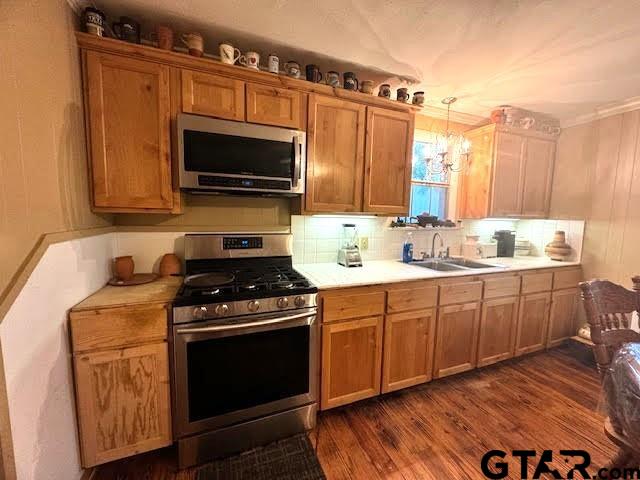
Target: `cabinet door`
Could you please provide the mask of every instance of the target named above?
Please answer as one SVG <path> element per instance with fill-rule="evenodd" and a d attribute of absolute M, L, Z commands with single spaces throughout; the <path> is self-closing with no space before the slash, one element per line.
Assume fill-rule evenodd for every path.
<path fill-rule="evenodd" d="M 432 361 L 435 325 L 435 309 L 428 309 L 419 311 L 389 315 L 385 317 L 382 379 L 382 392 L 384 393 L 426 382 L 431 379 Z"/>
<path fill-rule="evenodd" d="M 365 159 L 364 211 L 397 215 L 408 215 L 409 209 L 411 180 L 412 152 L 414 129 L 414 114 L 406 112 L 399 112 L 373 107 L 367 107 L 367 121 Z"/>
<path fill-rule="evenodd" d="M 248 83 L 246 86 L 246 113 L 248 122 L 298 129 L 302 129 L 302 110 L 301 101 L 302 95 L 300 92 L 279 88 Z"/>
<path fill-rule="evenodd" d="M 308 115 L 306 209 L 310 212 L 355 212 L 362 211 L 362 196 L 365 128 L 365 107 L 351 102 L 313 94 L 309 94 Z"/>
<path fill-rule="evenodd" d="M 182 70 L 182 108 L 184 112 L 240 121 L 245 121 L 245 107 L 244 82 L 229 78 L 216 75 L 188 70 Z"/>
<path fill-rule="evenodd" d="M 561 343 L 566 339 L 576 334 L 575 318 L 578 298 L 578 289 L 569 289 L 567 290 L 560 290 L 552 292 L 552 300 L 549 321 L 549 331 L 547 341 L 547 347 L 552 347 Z"/>
<path fill-rule="evenodd" d="M 438 308 L 434 362 L 434 378 L 439 378 L 473 369 L 476 365 L 478 330 L 481 310 L 479 302 L 455 305 Z"/>
<path fill-rule="evenodd" d="M 514 352 L 518 314 L 519 297 L 508 297 L 483 302 L 480 326 L 478 348 L 478 367 L 498 362 L 512 357 Z"/>
<path fill-rule="evenodd" d="M 323 325 L 322 352 L 321 409 L 327 409 L 377 395 L 380 391 L 383 323 L 383 316 L 378 316 L 361 319 Z"/>
<path fill-rule="evenodd" d="M 520 355 L 540 350 L 544 348 L 546 343 L 551 295 L 550 291 L 522 296 L 520 302 L 515 355 Z"/>
<path fill-rule="evenodd" d="M 172 441 L 170 415 L 170 402 L 167 342 L 122 349 L 74 355 L 77 409 L 83 467 L 88 467 L 169 445 Z"/>
<path fill-rule="evenodd" d="M 524 164 L 523 186 L 522 193 L 522 215 L 530 217 L 546 217 L 549 210 L 552 180 L 555 152 L 555 142 L 553 141 L 535 138 L 528 138 L 526 141 Z"/>
<path fill-rule="evenodd" d="M 492 187 L 491 215 L 495 216 L 504 215 L 520 215 L 521 207 L 523 172 L 522 168 L 524 155 L 525 138 L 520 135 L 505 132 L 497 131 L 495 135 L 494 168 Z"/>
<path fill-rule="evenodd" d="M 170 150 L 170 108 L 169 67 L 155 63 L 136 60 L 120 56 L 90 51 L 86 53 L 86 82 L 93 199 L 95 209 L 99 211 L 150 211 L 154 209 L 168 211 L 173 207 Z"/>

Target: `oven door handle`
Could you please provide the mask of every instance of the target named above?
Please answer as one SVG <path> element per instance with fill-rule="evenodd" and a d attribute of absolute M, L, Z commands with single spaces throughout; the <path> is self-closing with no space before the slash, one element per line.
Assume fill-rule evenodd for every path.
<path fill-rule="evenodd" d="M 298 136 L 294 134 L 293 138 L 294 158 L 294 167 L 292 183 L 292 187 L 294 188 L 298 186 L 298 181 L 300 180 L 301 160 L 300 148 Z"/>
<path fill-rule="evenodd" d="M 308 318 L 307 322 L 302 322 L 306 325 L 311 325 L 313 322 L 312 317 L 316 316 L 318 312 L 304 312 L 306 313 L 297 314 L 288 316 L 250 322 L 234 324 L 216 325 L 206 327 L 180 328 L 176 330 L 176 334 L 191 334 L 217 332 L 228 331 L 278 324 L 300 319 Z"/>

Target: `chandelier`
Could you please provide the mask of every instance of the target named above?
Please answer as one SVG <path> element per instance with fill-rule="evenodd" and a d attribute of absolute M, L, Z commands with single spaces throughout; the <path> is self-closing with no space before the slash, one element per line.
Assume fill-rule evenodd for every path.
<path fill-rule="evenodd" d="M 447 106 L 447 115 L 445 133 L 436 135 L 435 157 L 429 158 L 425 158 L 427 168 L 430 173 L 434 175 L 448 174 L 450 172 L 458 172 L 462 170 L 464 165 L 468 159 L 471 149 L 471 145 L 470 141 L 460 134 L 456 134 L 449 131 L 449 127 L 450 111 L 451 105 L 457 101 L 457 97 L 446 97 L 441 102 Z M 465 158 L 465 162 L 460 161 L 463 156 Z"/>

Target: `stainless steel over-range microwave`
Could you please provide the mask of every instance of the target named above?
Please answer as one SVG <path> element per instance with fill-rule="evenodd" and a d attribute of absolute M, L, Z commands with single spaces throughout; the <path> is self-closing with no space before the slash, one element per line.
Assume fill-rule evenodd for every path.
<path fill-rule="evenodd" d="M 187 114 L 179 114 L 177 120 L 180 168 L 179 176 L 181 189 L 202 193 L 213 192 L 254 194 L 261 195 L 296 195 L 304 193 L 306 158 L 306 132 L 275 127 L 250 124 L 241 122 L 222 120 Z"/>

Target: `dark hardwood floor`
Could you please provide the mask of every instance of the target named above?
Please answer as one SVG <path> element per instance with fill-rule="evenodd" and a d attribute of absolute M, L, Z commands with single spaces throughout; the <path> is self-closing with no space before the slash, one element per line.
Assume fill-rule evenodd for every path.
<path fill-rule="evenodd" d="M 561 347 L 550 351 L 528 356 L 340 408 L 321 413 L 319 419 L 319 436 L 318 455 L 328 479 L 483 479 L 479 461 L 488 450 L 535 450 L 540 455 L 543 450 L 553 450 L 555 455 L 551 465 L 565 476 L 570 466 L 557 452 L 561 449 L 584 449 L 591 455 L 592 465 L 590 472 L 594 473 L 614 455 L 615 450 L 604 434 L 599 381 L 594 367 L 579 358 L 580 349 Z M 93 480 L 191 480 L 195 478 L 194 470 L 175 471 L 173 449 L 168 449 L 103 466 Z M 520 464 L 509 457 L 510 478 L 520 478 Z M 529 462 L 529 471 L 532 475 L 537 462 Z M 315 442 L 315 432 L 310 436 Z"/>

